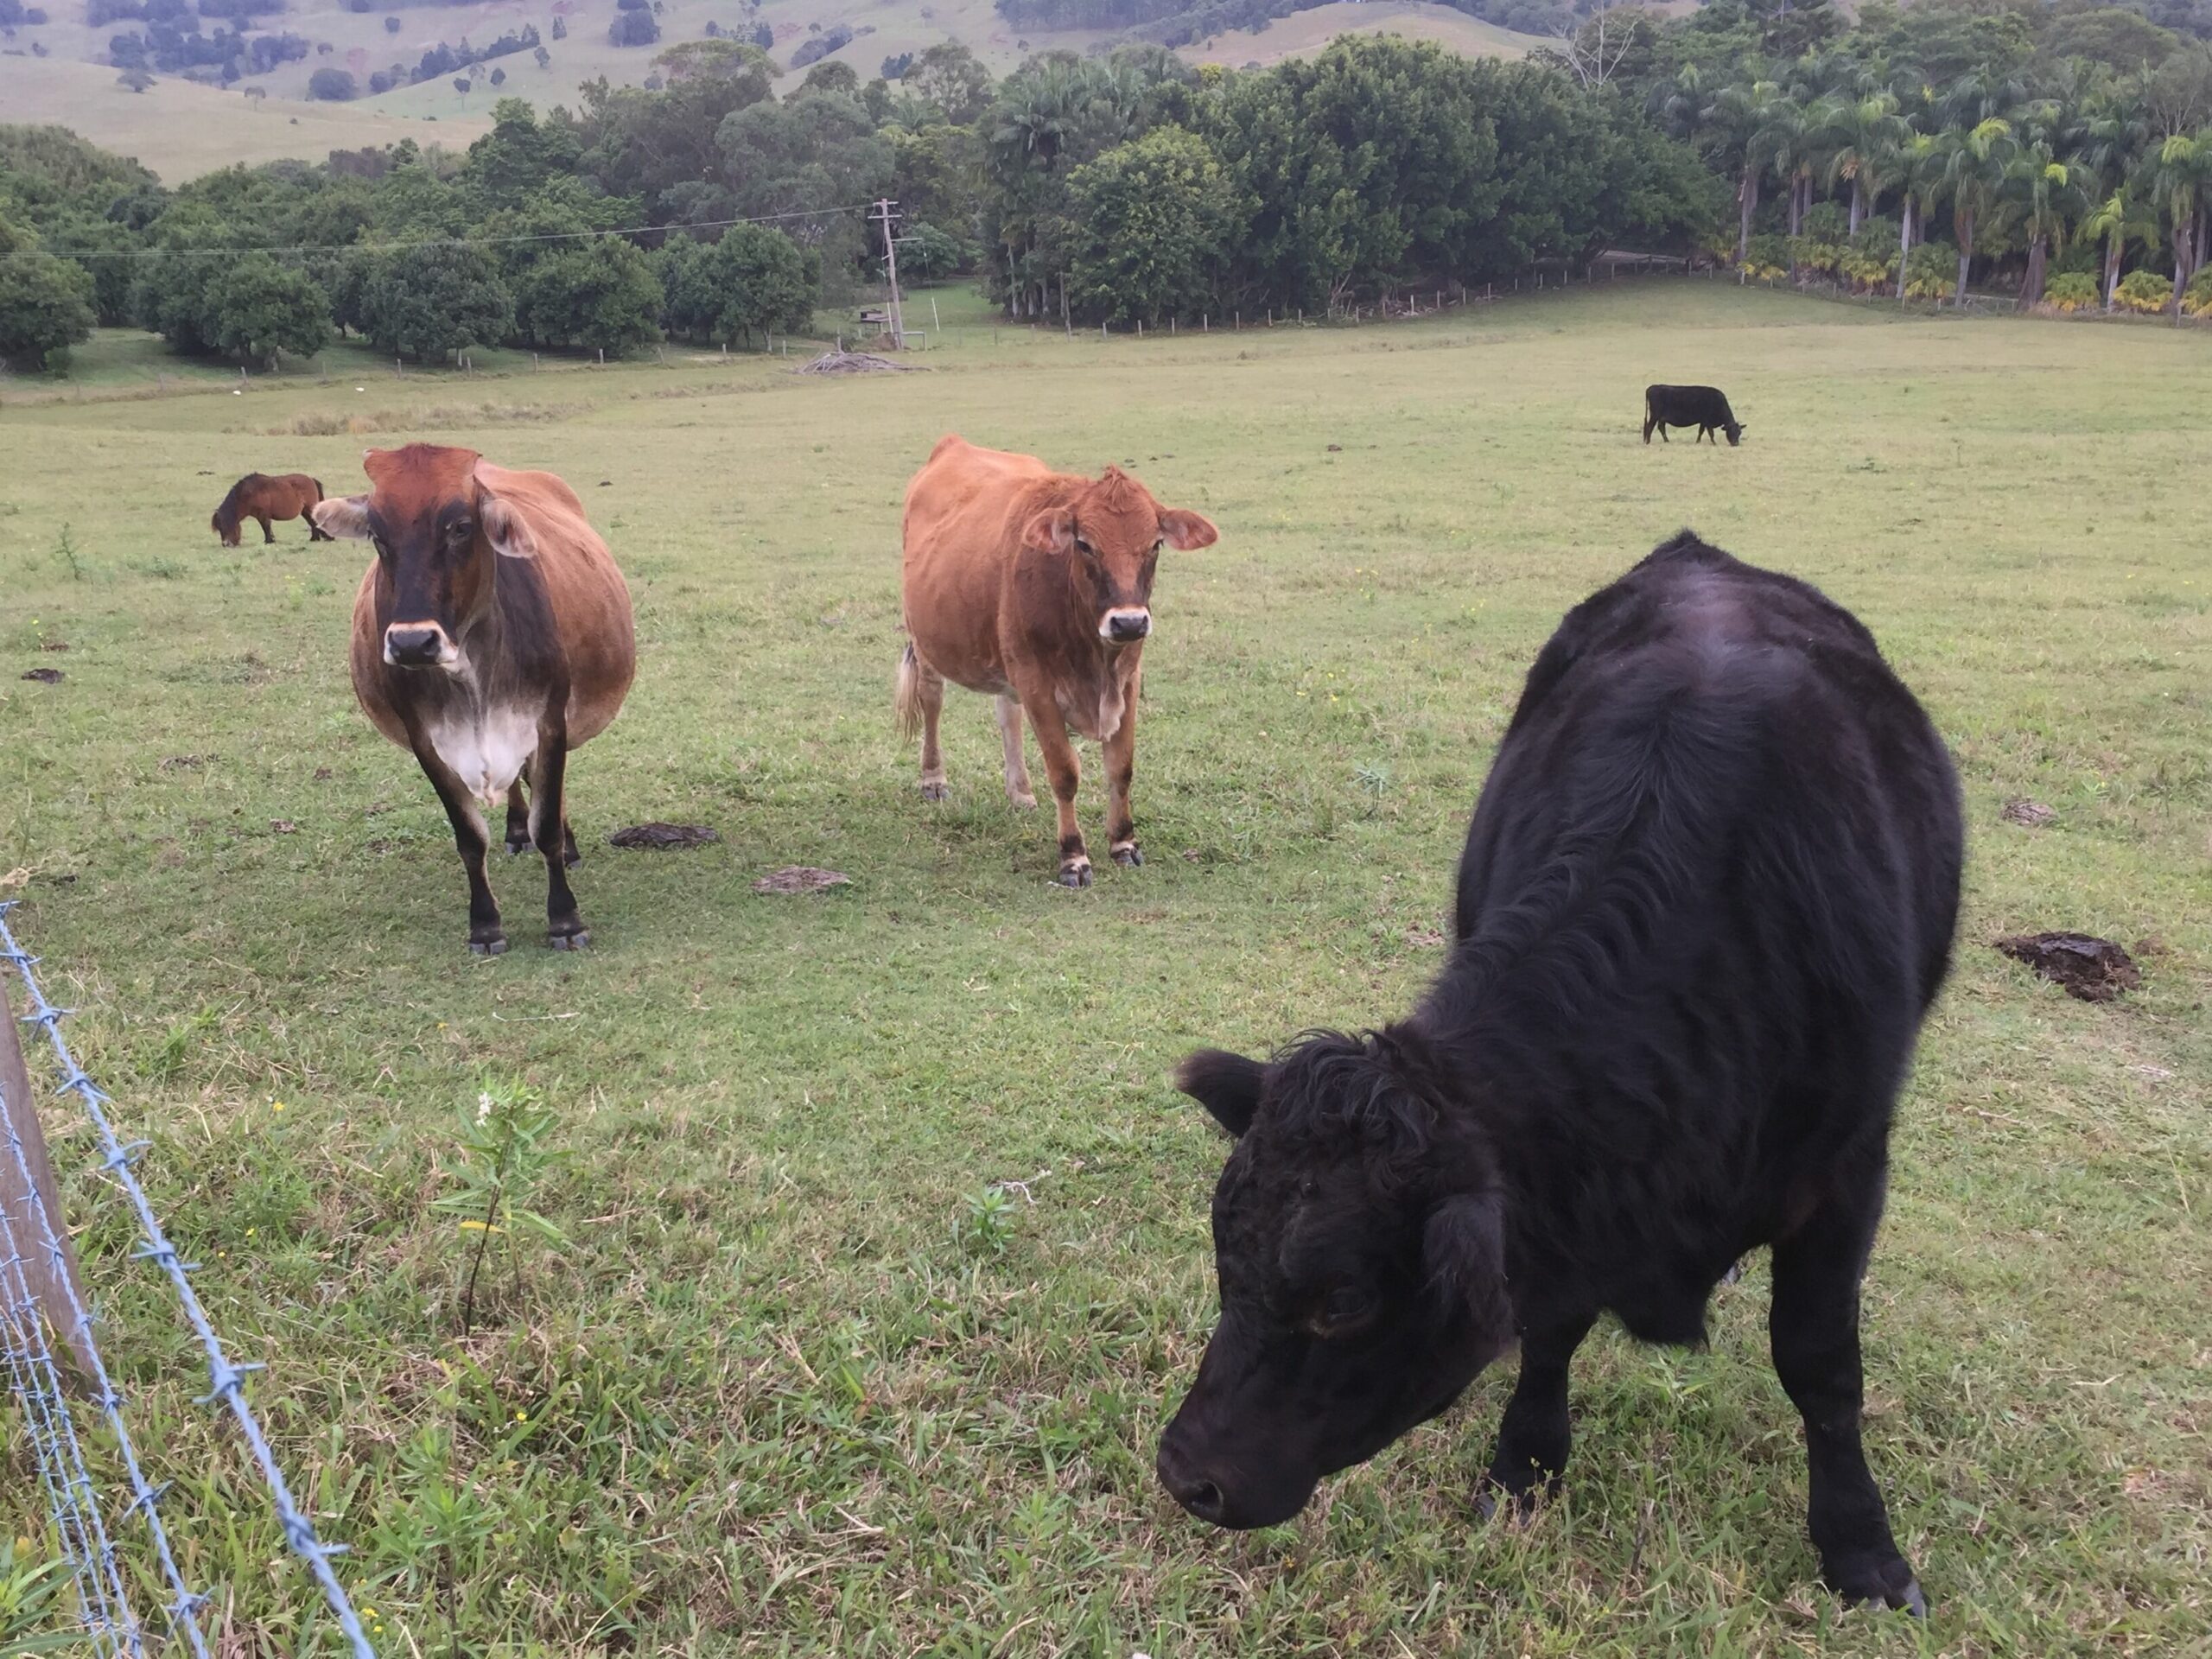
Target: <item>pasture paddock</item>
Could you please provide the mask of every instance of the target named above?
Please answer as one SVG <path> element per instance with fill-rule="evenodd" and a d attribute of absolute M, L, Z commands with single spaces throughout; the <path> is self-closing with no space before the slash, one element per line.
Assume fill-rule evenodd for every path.
<path fill-rule="evenodd" d="M 2212 1644 L 2205 1264 L 2212 1256 L 2211 563 L 2203 549 L 2202 340 L 2173 332 L 1913 318 L 1717 285 L 1651 282 L 1384 327 L 1102 342 L 1009 332 L 924 359 L 934 373 L 817 380 L 757 359 L 469 383 L 442 377 L 0 410 L 0 871 L 81 1056 L 153 1146 L 143 1172 L 238 1356 L 276 1361 L 253 1393 L 385 1652 L 791 1654 L 2181 1654 Z M 1716 1297 L 1708 1352 L 1660 1353 L 1600 1330 L 1577 1362 L 1577 1446 L 1564 1497 L 1522 1531 L 1480 1525 L 1467 1509 L 1513 1366 L 1274 1531 L 1231 1537 L 1183 1519 L 1152 1478 L 1153 1449 L 1212 1321 L 1207 1201 L 1224 1144 L 1166 1077 L 1186 1050 L 1398 1013 L 1434 969 L 1467 810 L 1531 657 L 1564 609 L 1684 524 L 1742 556 L 1811 578 L 1865 619 L 1955 748 L 1967 792 L 1969 857 L 1959 957 L 1901 1108 L 1891 1203 L 1866 1295 L 1869 1453 L 1935 1618 L 1843 1618 L 1814 1581 L 1796 1420 L 1766 1363 L 1764 1262 Z M 364 438 L 265 435 L 356 405 L 442 411 L 421 435 L 567 477 L 630 575 L 640 672 L 621 721 L 575 760 L 589 953 L 468 957 L 446 821 L 416 767 L 354 709 L 343 661 L 356 546 L 209 547 L 203 472 L 296 467 L 353 492 Z M 1005 804 L 988 701 L 947 708 L 948 803 L 925 808 L 891 724 L 901 491 L 944 430 L 1093 470 L 1110 460 L 1220 525 L 1217 547 L 1161 561 L 1136 786 L 1148 862 L 1061 890 L 1043 826 Z M 232 1585 L 245 1651 L 333 1650 L 238 1457 L 189 1398 L 204 1386 L 72 1132 L 54 1137 L 140 1434 L 187 1525 L 189 1576 Z M 433 1211 L 481 1078 L 527 1080 L 558 1114 L 559 1163 L 535 1196 L 570 1243 L 491 1255 L 467 1340 L 457 1312 L 467 1236 Z M 2073 1002 L 1986 948 L 1996 935 L 2062 925 L 2158 945 L 2142 991 L 2105 1007 Z M 1643 386 L 1655 379 L 1722 384 L 1750 429 L 1740 450 L 1639 442 Z M 605 835 L 649 817 L 713 824 L 721 842 L 680 855 L 615 853 Z M 751 880 L 791 863 L 850 874 L 826 894 L 763 898 Z M 32 1483 L 6 1464 L 0 1529 L 42 1537 Z M 2042 830 L 1999 821 L 2016 795 L 2057 810 Z M 510 861 L 493 877 L 512 909 L 540 876 Z M 1086 832 L 1103 812 L 1095 750 L 1084 750 Z M 969 1201 L 998 1181 L 1025 1182 L 980 1222 Z"/>

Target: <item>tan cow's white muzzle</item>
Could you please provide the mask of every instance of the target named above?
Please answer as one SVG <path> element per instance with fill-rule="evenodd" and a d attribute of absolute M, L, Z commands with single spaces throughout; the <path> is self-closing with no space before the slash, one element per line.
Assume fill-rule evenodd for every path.
<path fill-rule="evenodd" d="M 442 626 L 435 621 L 392 623 L 385 631 L 383 656 L 388 664 L 408 668 L 447 667 L 458 659 L 458 651 Z"/>
<path fill-rule="evenodd" d="M 1108 643 L 1128 644 L 1144 639 L 1148 634 L 1152 622 L 1148 608 L 1144 607 L 1117 607 L 1107 611 L 1101 619 L 1098 629 L 1100 638 Z"/>

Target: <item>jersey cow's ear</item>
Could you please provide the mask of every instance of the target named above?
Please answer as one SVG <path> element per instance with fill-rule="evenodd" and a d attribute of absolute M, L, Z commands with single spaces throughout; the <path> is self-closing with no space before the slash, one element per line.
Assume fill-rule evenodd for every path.
<path fill-rule="evenodd" d="M 1159 514 L 1158 522 L 1163 540 L 1170 546 L 1179 550 L 1192 550 L 1213 544 L 1218 539 L 1216 526 L 1204 516 L 1188 510 L 1164 509 Z"/>
<path fill-rule="evenodd" d="M 480 498 L 479 514 L 483 532 L 497 553 L 506 557 L 530 558 L 537 556 L 537 546 L 531 531 L 520 515 L 510 504 L 488 493 Z"/>
<path fill-rule="evenodd" d="M 1075 515 L 1067 507 L 1045 511 L 1033 516 L 1024 527 L 1020 539 L 1024 548 L 1038 551 L 1065 554 L 1072 549 L 1075 535 Z"/>
<path fill-rule="evenodd" d="M 372 534 L 367 512 L 368 495 L 356 495 L 348 497 L 326 498 L 309 509 L 314 524 L 324 533 L 340 539 L 368 539 Z"/>

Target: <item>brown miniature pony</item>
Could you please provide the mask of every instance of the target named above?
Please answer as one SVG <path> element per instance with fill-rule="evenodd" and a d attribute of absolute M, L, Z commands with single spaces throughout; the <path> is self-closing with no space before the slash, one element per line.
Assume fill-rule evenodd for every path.
<path fill-rule="evenodd" d="M 271 521 L 306 518 L 312 542 L 334 540 L 316 525 L 309 510 L 325 498 L 321 481 L 304 474 L 272 476 L 252 472 L 238 480 L 211 518 L 211 525 L 225 546 L 238 546 L 243 520 L 252 519 L 261 524 L 266 543 L 274 543 Z"/>

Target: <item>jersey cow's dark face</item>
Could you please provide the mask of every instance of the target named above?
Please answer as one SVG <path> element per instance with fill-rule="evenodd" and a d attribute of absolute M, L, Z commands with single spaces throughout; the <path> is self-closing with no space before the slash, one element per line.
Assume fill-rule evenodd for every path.
<path fill-rule="evenodd" d="M 1417 1424 L 1443 1411 L 1513 1337 L 1504 1281 L 1500 1204 L 1483 1152 L 1439 1142 L 1429 1107 L 1392 1072 L 1382 1052 L 1389 1040 L 1323 1035 L 1269 1066 L 1211 1050 L 1192 1057 L 1178 1082 L 1239 1139 L 1217 1185 L 1212 1214 L 1223 1314 L 1193 1385 L 1160 1440 L 1157 1472 L 1174 1498 L 1198 1518 L 1238 1529 L 1278 1524 L 1298 1513 L 1323 1477 L 1368 1459 Z"/>
<path fill-rule="evenodd" d="M 495 556 L 530 557 L 535 550 L 527 530 L 508 506 L 482 488 L 474 472 L 479 455 L 474 451 L 412 446 L 400 451 L 369 451 L 363 466 L 373 486 L 369 495 L 326 499 L 313 511 L 317 527 L 338 537 L 371 539 L 381 565 L 380 585 L 391 596 L 382 646 L 385 662 L 399 668 L 455 670 L 461 661 L 461 640 L 491 604 Z"/>
<path fill-rule="evenodd" d="M 1110 467 L 1073 503 L 1039 513 L 1023 528 L 1023 546 L 1072 560 L 1075 581 L 1088 597 L 1099 639 L 1111 645 L 1125 645 L 1145 639 L 1150 630 L 1149 597 L 1159 554 L 1165 546 L 1185 550 L 1211 545 L 1218 537 L 1215 525 L 1196 512 L 1161 507 L 1143 486 L 1116 467 Z"/>

